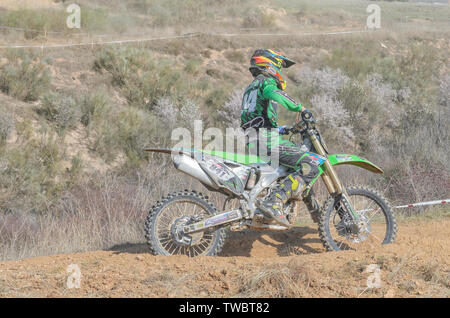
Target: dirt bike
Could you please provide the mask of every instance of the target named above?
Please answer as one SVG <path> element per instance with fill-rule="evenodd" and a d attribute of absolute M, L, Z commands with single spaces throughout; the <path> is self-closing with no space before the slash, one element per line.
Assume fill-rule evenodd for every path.
<path fill-rule="evenodd" d="M 215 256 L 222 250 L 226 237 L 226 227 L 231 231 L 248 229 L 280 231 L 289 230 L 290 226 L 281 225 L 268 218 L 260 211 L 259 206 L 268 196 L 273 188 L 290 174 L 289 168 L 282 166 L 275 168 L 257 156 L 234 154 L 230 157 L 230 153 L 190 149 L 145 149 L 148 151 L 171 154 L 175 168 L 198 180 L 209 190 L 227 195 L 223 208 L 223 212 L 219 212 L 207 196 L 197 192 L 187 190 L 167 195 L 157 202 L 150 210 L 145 222 L 145 234 L 151 253 L 159 255 Z M 377 173 L 383 173 L 382 169 L 364 158 L 349 154 L 329 154 L 325 143 L 317 127 L 315 118 L 309 113 L 302 116 L 289 131 L 292 135 L 299 134 L 311 147 L 311 154 L 323 157 L 323 162 L 318 166 L 319 175 L 310 182 L 302 197 L 288 201 L 283 210 L 291 225 L 295 226 L 298 216 L 297 204 L 307 198 L 311 200 L 312 188 L 320 177 L 330 195 L 322 205 L 318 214 L 311 216 L 318 225 L 319 236 L 325 248 L 331 251 L 379 246 L 393 242 L 397 232 L 397 224 L 388 201 L 377 191 L 367 186 L 360 185 L 344 187 L 333 167 L 340 165 L 353 165 Z M 239 199 L 239 205 L 237 209 L 226 211 L 227 202 L 232 199 Z"/>

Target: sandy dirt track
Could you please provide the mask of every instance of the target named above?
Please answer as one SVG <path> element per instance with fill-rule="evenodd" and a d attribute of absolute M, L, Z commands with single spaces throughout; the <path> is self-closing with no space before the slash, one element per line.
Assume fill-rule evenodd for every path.
<path fill-rule="evenodd" d="M 279 233 L 250 231 L 246 232 L 230 233 L 226 244 L 220 257 L 166 257 L 149 255 L 145 244 L 127 244 L 116 246 L 111 250 L 41 257 L 0 263 L 0 297 L 450 297 L 450 240 L 450 217 L 440 219 L 408 221 L 400 224 L 396 243 L 369 251 L 324 252 L 314 225 L 295 228 L 288 232 Z M 78 264 L 82 275 L 80 288 L 67 289 L 68 269 L 69 264 Z M 365 271 L 370 263 L 380 267 L 381 288 L 367 289 L 367 280 L 371 274 Z"/>

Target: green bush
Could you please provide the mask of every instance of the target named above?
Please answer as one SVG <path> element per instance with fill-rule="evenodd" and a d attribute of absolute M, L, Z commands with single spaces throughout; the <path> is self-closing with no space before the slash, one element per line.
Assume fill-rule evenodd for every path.
<path fill-rule="evenodd" d="M 32 9 L 23 8 L 16 10 L 10 10 L 0 11 L 0 25 L 4 25 L 12 27 L 26 29 L 23 33 L 26 39 L 33 39 L 41 36 L 45 36 L 47 32 L 70 32 L 79 33 L 80 29 L 68 29 L 66 23 L 68 15 L 65 9 L 54 9 L 50 8 Z M 90 32 L 112 30 L 121 31 L 125 31 L 130 23 L 129 19 L 124 23 L 125 16 L 121 15 L 118 17 L 112 15 L 104 8 L 92 8 L 88 6 L 81 6 L 80 19 L 82 32 Z"/>
<path fill-rule="evenodd" d="M 51 79 L 48 67 L 47 61 L 39 58 L 33 55 L 23 54 L 19 54 L 15 59 L 4 65 L 0 69 L 0 90 L 7 94 L 24 101 L 34 101 L 38 100 L 41 94 L 49 88 Z"/>
<path fill-rule="evenodd" d="M 140 13 L 144 13 L 151 16 L 151 22 L 152 26 L 164 27 L 164 26 L 181 24 L 185 25 L 188 24 L 197 23 L 204 20 L 209 17 L 213 17 L 211 10 L 211 0 L 205 0 L 201 1 L 197 0 L 174 0 L 170 1 L 160 0 L 132 0 L 128 5 L 129 8 Z"/>
<path fill-rule="evenodd" d="M 123 153 L 127 159 L 126 164 L 129 166 L 137 166 L 143 162 L 147 157 L 147 153 L 143 151 L 144 148 L 157 141 L 163 135 L 157 132 L 158 127 L 162 127 L 163 123 L 159 124 L 157 119 L 152 115 L 148 111 L 131 107 L 118 107 L 116 108 L 108 108 L 108 111 L 102 116 L 92 117 L 89 126 L 89 141 L 90 149 L 96 152 L 109 163 L 116 160 L 119 154 Z"/>
<path fill-rule="evenodd" d="M 71 158 L 71 164 L 70 168 L 67 168 L 65 174 L 65 188 L 71 188 L 79 184 L 80 181 L 82 177 L 83 167 L 83 161 L 81 157 L 80 153 L 77 154 Z"/>
<path fill-rule="evenodd" d="M 65 27 L 66 23 L 67 14 L 65 10 L 45 9 L 31 9 L 21 8 L 23 9 L 14 10 L 0 11 L 0 24 L 12 27 L 27 29 L 24 33 L 25 38 L 32 39 L 40 35 L 44 35 L 46 31 L 61 31 L 61 29 Z"/>
<path fill-rule="evenodd" d="M 50 92 L 43 95 L 41 101 L 41 105 L 39 109 L 38 108 L 38 113 L 44 116 L 48 120 L 56 124 L 56 125 L 60 130 L 64 130 L 74 128 L 81 119 L 81 111 L 79 106 L 75 99 L 69 96 L 56 92 Z"/>
<path fill-rule="evenodd" d="M 245 56 L 242 52 L 234 50 L 229 50 L 224 53 L 225 57 L 230 61 L 236 63 L 243 63 L 246 61 L 246 57 Z"/>
<path fill-rule="evenodd" d="M 199 72 L 198 67 L 202 64 L 202 60 L 197 58 L 190 58 L 186 60 L 185 63 L 184 71 L 189 74 L 193 75 L 197 75 Z"/>
<path fill-rule="evenodd" d="M 83 125 L 88 126 L 93 122 L 100 120 L 105 117 L 110 110 L 110 106 L 111 102 L 107 90 L 101 89 L 90 93 L 80 98 L 79 102 L 81 110 L 81 121 Z"/>
<path fill-rule="evenodd" d="M 437 95 L 439 88 L 439 79 L 436 75 L 446 62 L 446 57 L 442 55 L 438 49 L 427 43 L 416 39 L 410 39 L 406 42 L 399 42 L 398 49 L 405 50 L 404 54 L 387 55 L 383 48 L 378 45 L 378 41 L 374 41 L 364 40 L 364 45 L 357 44 L 357 42 L 351 42 L 344 40 L 324 61 L 329 67 L 341 69 L 346 74 L 351 77 L 360 80 L 364 80 L 368 75 L 376 73 L 381 75 L 383 80 L 391 84 L 393 89 L 400 90 L 407 87 L 411 90 L 413 99 L 418 100 L 423 104 L 437 104 Z"/>
<path fill-rule="evenodd" d="M 249 9 L 245 12 L 245 13 L 242 24 L 242 27 L 247 28 L 269 28 L 275 26 L 275 20 L 277 18 L 273 15 L 267 13 L 257 7 L 253 7 Z"/>
<path fill-rule="evenodd" d="M 90 8 L 84 5 L 81 9 L 81 18 L 80 16 L 81 26 L 82 30 L 90 32 L 99 31 L 104 31 L 109 29 L 108 27 L 111 21 L 109 21 L 109 14 L 105 9 L 101 8 Z"/>
<path fill-rule="evenodd" d="M 2 144 L 9 136 L 13 130 L 15 126 L 15 121 L 13 116 L 11 112 L 4 108 L 4 107 L 0 106 L 0 144 Z"/>
<path fill-rule="evenodd" d="M 4 155 L 4 159 L 7 163 L 6 168 L 0 175 L 0 187 L 4 195 L 0 196 L 0 206 L 7 208 L 12 211 L 25 211 L 44 212 L 52 200 L 58 196 L 64 188 L 64 179 L 61 173 L 61 168 L 60 164 L 64 154 L 64 149 L 62 141 L 54 135 L 50 134 L 44 134 L 41 136 L 30 140 L 10 148 Z"/>
<path fill-rule="evenodd" d="M 117 135 L 118 139 L 117 141 L 120 148 L 127 156 L 131 164 L 139 164 L 140 160 L 147 158 L 147 154 L 144 150 L 144 148 L 150 145 L 154 141 L 157 136 L 155 123 L 156 121 L 152 115 L 145 111 L 133 108 L 127 108 L 118 114 L 119 117 Z"/>
<path fill-rule="evenodd" d="M 352 81 L 343 86 L 337 95 L 337 99 L 341 101 L 349 113 L 350 124 L 354 127 L 359 137 L 360 146 L 367 146 L 367 134 L 370 133 L 370 128 L 376 123 L 379 112 L 379 108 L 373 101 L 370 90 L 359 82 Z"/>
<path fill-rule="evenodd" d="M 220 109 L 223 105 L 224 105 L 228 98 L 230 93 L 230 89 L 227 88 L 229 87 L 220 86 L 220 87 L 213 89 L 206 97 L 205 102 L 207 106 L 214 110 Z"/>
<path fill-rule="evenodd" d="M 131 47 L 126 48 L 106 49 L 99 52 L 93 66 L 97 71 L 104 70 L 108 71 L 112 76 L 114 84 L 120 87 L 124 95 L 130 104 L 137 107 L 151 109 L 159 98 L 166 95 L 172 95 L 181 94 L 187 90 L 187 83 L 182 79 L 182 74 L 174 65 L 173 61 L 154 57 L 147 49 L 143 49 Z"/>

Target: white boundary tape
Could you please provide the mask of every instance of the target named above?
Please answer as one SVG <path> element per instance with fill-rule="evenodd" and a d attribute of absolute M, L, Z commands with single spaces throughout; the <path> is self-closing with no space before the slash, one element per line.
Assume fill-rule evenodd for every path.
<path fill-rule="evenodd" d="M 424 202 L 422 202 L 410 204 L 398 206 L 392 207 L 395 208 L 407 208 L 421 206 L 436 205 L 441 204 L 450 203 L 450 199 L 445 199 L 447 200 L 439 200 Z"/>
<path fill-rule="evenodd" d="M 445 199 L 447 200 L 437 200 L 433 201 L 423 202 L 416 203 L 392 207 L 393 209 L 408 208 L 422 206 L 434 205 L 450 203 L 450 199 Z M 358 210 L 357 212 L 366 212 L 372 210 L 370 209 L 366 209 L 362 210 Z"/>
<path fill-rule="evenodd" d="M 124 43 L 143 42 L 161 40 L 166 40 L 184 38 L 194 37 L 199 35 L 194 34 L 192 35 L 169 36 L 167 37 L 145 38 L 141 39 L 123 40 L 110 41 L 96 42 L 93 41 L 89 42 L 76 43 L 66 44 L 60 44 L 38 45 L 20 45 L 4 46 L 0 46 L 0 49 L 5 49 L 9 48 L 13 49 L 28 48 L 36 48 L 40 49 L 51 48 L 62 48 L 69 47 L 86 46 L 103 45 L 120 44 Z"/>
<path fill-rule="evenodd" d="M 74 33 L 68 32 L 54 31 L 50 31 L 34 29 L 29 29 L 17 27 L 15 27 L 0 25 L 0 29 L 13 30 L 15 31 L 32 32 L 47 34 L 57 34 L 76 35 L 88 35 L 88 33 L 80 33 L 72 32 Z"/>
<path fill-rule="evenodd" d="M 57 44 L 25 45 L 6 45 L 0 46 L 0 49 L 12 49 L 33 48 L 37 49 L 54 48 L 61 48 L 85 46 L 104 45 L 131 43 L 146 42 L 160 40 L 166 40 L 197 37 L 204 35 L 228 37 L 239 37 L 284 36 L 312 36 L 316 35 L 318 36 L 323 35 L 327 36 L 332 35 L 337 35 L 374 32 L 371 30 L 351 30 L 349 31 L 321 32 L 313 33 L 241 33 L 193 33 L 175 36 L 156 37 L 152 38 L 132 39 L 121 40 L 105 41 L 97 41 L 63 44 Z"/>

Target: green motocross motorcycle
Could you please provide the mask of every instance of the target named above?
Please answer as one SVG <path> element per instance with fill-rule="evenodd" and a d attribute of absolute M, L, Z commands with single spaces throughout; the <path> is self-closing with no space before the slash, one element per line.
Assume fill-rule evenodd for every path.
<path fill-rule="evenodd" d="M 227 196 L 221 213 L 206 196 L 197 192 L 187 190 L 167 195 L 157 202 L 149 212 L 145 225 L 145 234 L 151 253 L 158 255 L 216 256 L 222 250 L 226 237 L 226 226 L 232 231 L 247 229 L 282 231 L 291 229 L 265 217 L 258 207 L 269 195 L 271 190 L 290 173 L 289 168 L 282 166 L 275 169 L 268 163 L 256 156 L 190 149 L 145 149 L 148 151 L 171 154 L 175 168 L 200 181 L 208 190 L 218 192 Z M 357 250 L 393 243 L 397 232 L 397 224 L 390 205 L 379 192 L 366 186 L 343 186 L 333 166 L 340 165 L 353 165 L 377 173 L 383 173 L 382 169 L 369 161 L 356 155 L 342 154 L 328 154 L 327 148 L 316 126 L 314 118 L 303 116 L 290 130 L 290 134 L 301 134 L 304 141 L 310 140 L 312 154 L 319 154 L 323 159 L 319 167 L 320 174 L 308 186 L 303 195 L 304 199 L 312 194 L 312 188 L 320 177 L 330 195 L 321 206 L 319 214 L 313 217 L 318 224 L 320 238 L 325 248 L 330 251 L 336 251 L 350 249 Z M 284 206 L 284 212 L 291 225 L 295 226 L 298 215 L 297 205 L 302 201 L 293 199 Z M 226 211 L 226 206 L 230 199 L 239 199 L 239 208 Z"/>

